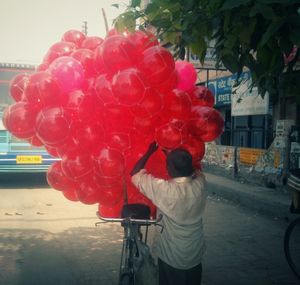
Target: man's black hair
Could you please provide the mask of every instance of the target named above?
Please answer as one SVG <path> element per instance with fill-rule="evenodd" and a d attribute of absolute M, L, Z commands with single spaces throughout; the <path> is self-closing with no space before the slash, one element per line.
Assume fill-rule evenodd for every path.
<path fill-rule="evenodd" d="M 183 149 L 175 149 L 168 153 L 167 158 L 167 165 L 169 173 L 172 177 L 185 177 L 190 176 L 192 175 L 194 171 L 193 167 L 192 156 L 187 150 Z"/>

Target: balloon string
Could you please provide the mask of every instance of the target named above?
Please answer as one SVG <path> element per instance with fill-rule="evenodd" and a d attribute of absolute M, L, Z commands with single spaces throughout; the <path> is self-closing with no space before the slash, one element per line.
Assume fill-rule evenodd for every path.
<path fill-rule="evenodd" d="M 126 177 L 124 175 L 123 177 L 123 192 L 124 204 L 128 204 L 128 200 L 127 189 Z"/>
<path fill-rule="evenodd" d="M 107 34 L 109 30 L 108 25 L 106 14 L 104 8 L 102 8 L 102 12 L 104 20 L 106 31 Z"/>

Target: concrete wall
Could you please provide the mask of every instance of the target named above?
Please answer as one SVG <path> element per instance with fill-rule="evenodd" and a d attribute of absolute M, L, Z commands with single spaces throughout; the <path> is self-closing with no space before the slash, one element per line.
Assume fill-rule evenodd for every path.
<path fill-rule="evenodd" d="M 283 147 L 279 147 L 276 138 L 268 150 L 261 149 L 247 148 L 230 146 L 218 145 L 214 142 L 206 143 L 206 151 L 205 156 L 202 161 L 204 171 L 227 177 L 243 182 L 253 183 L 261 186 L 265 186 L 274 188 L 283 186 L 283 178 L 286 155 L 286 149 Z"/>

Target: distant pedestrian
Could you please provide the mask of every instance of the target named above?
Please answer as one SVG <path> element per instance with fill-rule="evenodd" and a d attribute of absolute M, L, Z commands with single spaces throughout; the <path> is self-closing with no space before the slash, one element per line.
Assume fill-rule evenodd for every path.
<path fill-rule="evenodd" d="M 206 202 L 206 183 L 204 175 L 199 171 L 195 171 L 193 167 L 191 154 L 187 151 L 183 149 L 176 149 L 167 153 L 166 163 L 167 169 L 171 179 L 167 180 L 156 178 L 146 171 L 144 168 L 149 158 L 158 148 L 155 142 L 150 144 L 147 151 L 136 163 L 131 173 L 133 184 L 158 207 L 158 212 L 163 214 L 162 222 L 163 229 L 158 238 L 157 252 L 159 271 L 159 285 L 200 285 L 202 276 L 202 259 L 205 249 L 205 243 L 203 229 L 202 217 Z"/>

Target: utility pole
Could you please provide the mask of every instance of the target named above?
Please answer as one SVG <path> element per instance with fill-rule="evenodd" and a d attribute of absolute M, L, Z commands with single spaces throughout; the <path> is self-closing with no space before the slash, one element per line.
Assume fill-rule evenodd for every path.
<path fill-rule="evenodd" d="M 86 36 L 88 32 L 87 21 L 83 21 L 82 30 L 82 31 Z"/>

